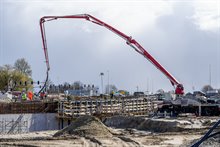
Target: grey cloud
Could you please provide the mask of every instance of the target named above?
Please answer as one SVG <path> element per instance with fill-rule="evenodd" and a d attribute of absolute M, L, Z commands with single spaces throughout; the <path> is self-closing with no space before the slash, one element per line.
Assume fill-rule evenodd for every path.
<path fill-rule="evenodd" d="M 172 90 L 169 80 L 164 76 L 152 65 L 143 57 L 126 45 L 125 41 L 105 29 L 85 21 L 67 20 L 60 20 L 46 23 L 46 28 L 48 43 L 48 49 L 51 67 L 50 77 L 55 83 L 60 82 L 80 80 L 87 84 L 91 84 L 100 85 L 100 72 L 105 72 L 104 81 L 107 85 L 107 69 L 110 73 L 110 82 L 115 85 L 120 89 L 126 89 L 130 91 L 136 90 L 136 85 L 141 90 L 147 90 L 147 86 L 151 90 L 155 91 L 159 89 Z M 191 17 L 194 13 L 194 8 L 189 5 L 180 6 L 180 4 L 173 7 L 174 14 L 159 16 L 153 29 L 146 29 L 137 34 L 127 34 L 133 36 L 148 51 L 169 71 L 180 81 L 183 83 L 188 91 L 192 90 L 192 85 L 199 89 L 208 82 L 208 67 L 211 63 L 213 71 L 213 86 L 219 88 L 220 84 L 219 73 L 220 75 L 220 65 L 219 61 L 220 56 L 219 47 L 220 31 L 212 32 L 204 31 L 200 30 Z M 17 58 L 24 57 L 30 62 L 33 70 L 33 75 L 35 80 L 43 80 L 45 77 L 45 71 L 44 56 L 42 48 L 39 25 L 39 17 L 53 13 L 52 5 L 42 5 L 36 6 L 34 12 L 30 11 L 33 6 L 27 6 L 10 4 L 3 6 L 3 10 L 8 9 L 7 13 L 0 15 L 1 25 L 5 29 L 1 29 L 1 43 L 3 43 L 0 50 L 1 56 L 0 65 L 8 63 L 12 64 Z M 19 22 L 22 18 L 24 8 L 31 13 L 25 17 L 26 22 Z M 93 31 L 89 33 L 82 29 L 82 24 Z M 13 12 L 17 12 L 18 15 L 15 18 Z M 63 11 L 60 14 L 66 15 L 68 13 Z M 114 22 L 107 22 L 115 27 Z M 70 14 L 75 14 L 73 10 Z M 40 13 L 35 14 L 35 11 Z M 95 14 L 99 14 L 97 11 Z"/>

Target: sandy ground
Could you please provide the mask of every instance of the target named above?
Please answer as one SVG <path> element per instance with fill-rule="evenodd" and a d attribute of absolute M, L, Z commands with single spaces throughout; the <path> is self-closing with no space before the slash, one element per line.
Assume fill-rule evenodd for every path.
<path fill-rule="evenodd" d="M 9 146 L 17 146 L 40 147 L 62 147 L 66 146 L 75 147 L 96 147 L 100 146 L 107 147 L 164 147 L 179 147 L 179 146 L 183 147 L 190 146 L 192 141 L 201 137 L 207 130 L 217 118 L 182 118 L 180 119 L 165 119 L 154 120 L 153 123 L 158 124 L 158 121 L 166 122 L 167 126 L 164 125 L 164 122 L 161 127 L 170 127 L 174 125 L 173 121 L 178 121 L 178 123 L 175 123 L 178 131 L 178 127 L 187 128 L 181 132 L 177 131 L 171 132 L 160 132 L 154 133 L 144 130 L 138 130 L 134 128 L 120 128 L 122 129 L 109 127 L 108 128 L 112 134 L 111 137 L 98 137 L 92 136 L 86 137 L 82 137 L 74 135 L 64 134 L 63 136 L 55 137 L 52 136 L 59 130 L 51 131 L 46 131 L 36 132 L 21 134 L 8 134 L 0 135 L 0 146 L 4 147 Z M 151 127 L 155 127 L 150 121 Z M 147 122 L 143 124 L 146 126 Z M 131 120 L 129 124 L 133 122 Z M 146 127 L 142 128 L 145 129 Z"/>
<path fill-rule="evenodd" d="M 139 131 L 134 129 L 124 130 L 126 129 L 112 129 L 115 133 L 113 137 L 107 138 L 97 138 L 99 137 L 92 138 L 87 138 L 75 136 L 62 137 L 58 137 L 54 138 L 53 134 L 58 131 L 46 131 L 31 133 L 12 135 L 14 134 L 8 135 L 1 135 L 0 138 L 0 146 L 17 146 L 50 147 L 54 146 L 59 147 L 67 146 L 76 147 L 88 147 L 105 146 L 114 147 L 112 146 L 122 147 L 137 146 L 137 147 L 141 146 L 145 147 L 172 147 L 170 146 L 176 147 L 180 146 L 192 141 L 192 140 L 197 139 L 201 137 L 201 135 L 192 134 L 192 133 L 188 134 L 178 133 L 156 133 L 156 134 L 143 131 Z"/>

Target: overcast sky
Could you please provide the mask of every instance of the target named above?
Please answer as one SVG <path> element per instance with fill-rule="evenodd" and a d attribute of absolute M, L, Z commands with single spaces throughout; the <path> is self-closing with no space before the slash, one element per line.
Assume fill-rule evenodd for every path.
<path fill-rule="evenodd" d="M 46 68 L 40 33 L 39 20 L 42 16 L 53 15 L 59 15 L 90 14 L 109 24 L 135 39 L 179 81 L 184 85 L 186 91 L 199 90 L 206 84 L 209 84 L 209 66 L 211 66 L 211 83 L 214 88 L 220 88 L 220 0 L 175 0 L 171 1 L 167 0 L 131 1 L 84 1 L 64 0 L 60 1 L 52 0 L 0 0 L 0 66 L 7 64 L 14 64 L 16 59 L 24 57 L 32 67 L 34 80 L 39 80 L 43 81 L 45 78 Z M 50 72 L 50 79 L 55 83 L 81 81 L 86 84 L 90 84 L 101 85 L 100 72 L 104 72 L 104 85 L 108 83 L 108 70 L 109 72 L 109 83 L 115 85 L 119 89 L 125 89 L 133 93 L 138 88 L 143 91 L 149 90 L 154 92 L 161 88 L 167 91 L 173 89 L 168 79 L 147 60 L 127 45 L 123 39 L 106 29 L 87 21 L 81 20 L 62 20 L 46 22 L 46 29 L 49 57 L 51 69 Z"/>

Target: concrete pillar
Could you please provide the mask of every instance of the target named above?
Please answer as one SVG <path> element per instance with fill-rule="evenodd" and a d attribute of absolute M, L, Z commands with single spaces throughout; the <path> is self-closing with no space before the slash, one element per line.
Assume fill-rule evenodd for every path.
<path fill-rule="evenodd" d="M 199 106 L 199 116 L 201 116 L 201 103 Z"/>

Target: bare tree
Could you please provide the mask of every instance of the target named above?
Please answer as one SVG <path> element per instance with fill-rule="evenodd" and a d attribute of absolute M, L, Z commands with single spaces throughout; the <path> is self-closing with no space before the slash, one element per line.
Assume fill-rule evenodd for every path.
<path fill-rule="evenodd" d="M 0 70 L 12 71 L 13 69 L 14 68 L 10 65 L 8 64 L 4 64 L 6 65 L 0 66 Z"/>
<path fill-rule="evenodd" d="M 31 76 L 32 74 L 31 66 L 29 65 L 27 61 L 23 58 L 19 59 L 17 59 L 14 65 L 15 70 L 16 70 L 28 76 Z"/>
<path fill-rule="evenodd" d="M 206 93 L 208 91 L 213 90 L 213 87 L 209 85 L 205 85 L 204 87 L 203 85 L 202 92 Z"/>
<path fill-rule="evenodd" d="M 105 88 L 105 92 L 108 93 L 108 92 L 111 93 L 114 91 L 115 93 L 117 91 L 117 87 L 114 85 L 106 85 Z"/>
<path fill-rule="evenodd" d="M 72 85 L 74 90 L 79 90 L 83 89 L 83 83 L 79 81 L 75 81 Z"/>
<path fill-rule="evenodd" d="M 163 89 L 159 89 L 159 91 L 158 89 L 156 93 L 160 94 L 164 94 L 165 93 Z"/>

